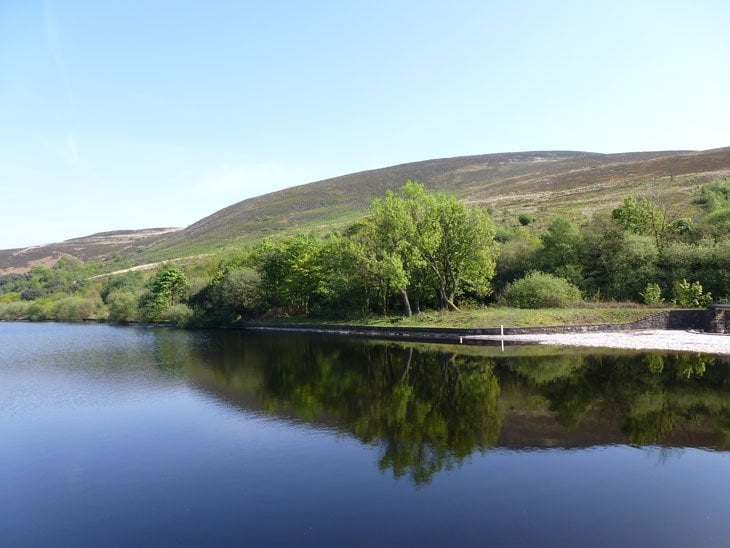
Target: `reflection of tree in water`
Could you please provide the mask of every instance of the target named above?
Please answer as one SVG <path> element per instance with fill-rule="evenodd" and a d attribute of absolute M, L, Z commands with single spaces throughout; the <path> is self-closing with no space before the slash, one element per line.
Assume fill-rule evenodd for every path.
<path fill-rule="evenodd" d="M 442 354 L 429 355 L 415 354 L 411 348 L 402 377 L 395 382 L 377 410 L 356 424 L 355 431 L 362 440 L 378 439 L 384 442 L 384 451 L 380 463 L 381 469 L 392 468 L 395 478 L 408 473 L 417 484 L 429 481 L 433 474 L 443 469 L 450 469 L 459 464 L 472 453 L 496 445 L 501 425 L 501 412 L 498 405 L 499 386 L 489 363 L 476 364 L 466 359 Z"/>
<path fill-rule="evenodd" d="M 254 404 L 272 414 L 297 417 L 305 421 L 338 425 L 339 430 L 380 448 L 379 466 L 397 477 L 407 476 L 416 484 L 428 483 L 435 473 L 458 466 L 473 453 L 483 451 L 498 444 L 505 413 L 533 412 L 554 418 L 566 431 L 600 423 L 615 433 L 618 425 L 630 444 L 655 444 L 684 445 L 684 440 L 711 439 L 716 447 L 730 442 L 730 369 L 726 364 L 701 355 L 615 354 L 590 354 L 542 350 L 545 354 L 505 357 L 483 356 L 479 351 L 446 346 L 435 347 L 302 336 L 248 336 L 216 332 L 188 346 L 187 374 L 228 397 L 238 398 L 246 407 Z M 534 439 L 541 439 L 540 432 L 534 431 Z"/>
<path fill-rule="evenodd" d="M 283 336 L 236 340 L 230 335 L 211 334 L 208 343 L 190 354 L 187 364 L 188 373 L 199 382 L 227 394 L 249 399 L 254 396 L 259 405 L 272 414 L 295 416 L 307 421 L 333 423 L 341 430 L 381 449 L 379 465 L 382 470 L 392 470 L 395 477 L 407 476 L 416 484 L 428 483 L 436 472 L 457 466 L 472 453 L 494 446 L 498 439 L 502 417 L 498 399 L 499 388 L 491 360 L 461 356 L 448 352 L 422 352 L 404 346 L 340 341 L 334 342 L 315 337 Z"/>
<path fill-rule="evenodd" d="M 348 352 L 327 352 L 324 347 L 309 349 L 309 359 L 296 361 L 283 357 L 267 368 L 259 395 L 269 410 L 292 408 L 301 416 L 312 418 L 327 415 L 336 418 L 340 427 L 365 442 L 382 446 L 382 453 L 379 464 L 382 470 L 391 469 L 395 477 L 407 475 L 416 483 L 427 483 L 436 472 L 457 466 L 474 451 L 485 449 L 496 444 L 501 424 L 501 415 L 498 403 L 499 388 L 489 361 L 477 360 L 444 353 L 424 353 L 401 347 L 382 346 L 359 346 L 360 355 Z"/>
<path fill-rule="evenodd" d="M 577 428 L 587 414 L 614 415 L 632 444 L 641 445 L 662 443 L 672 434 L 681 434 L 682 430 L 696 430 L 703 428 L 717 432 L 725 439 L 730 414 L 730 375 L 726 364 L 716 364 L 714 358 L 697 354 L 680 354 L 670 355 L 648 354 L 641 359 L 634 355 L 607 355 L 552 356 L 547 358 L 512 358 L 505 362 L 510 372 L 515 373 L 547 399 L 557 421 L 567 429 Z"/>

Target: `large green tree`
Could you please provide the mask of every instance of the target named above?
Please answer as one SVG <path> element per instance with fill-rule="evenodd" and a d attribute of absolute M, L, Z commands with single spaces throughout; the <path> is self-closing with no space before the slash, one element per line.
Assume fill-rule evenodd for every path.
<path fill-rule="evenodd" d="M 319 292 L 322 283 L 320 253 L 322 242 L 312 235 L 300 234 L 296 236 L 276 241 L 266 239 L 256 252 L 257 269 L 260 275 L 265 299 L 270 306 L 283 308 L 293 313 L 305 314 L 309 312 L 312 301 Z"/>
<path fill-rule="evenodd" d="M 537 254 L 537 262 L 542 271 L 555 274 L 566 279 L 575 284 L 582 283 L 582 253 L 583 239 L 577 226 L 568 220 L 558 216 L 540 237 L 542 245 Z"/>
<path fill-rule="evenodd" d="M 661 249 L 669 243 L 673 237 L 692 230 L 693 224 L 690 219 L 680 218 L 675 206 L 657 197 L 649 198 L 626 197 L 620 206 L 612 210 L 612 217 L 623 229 L 634 234 L 651 236 L 657 248 Z"/>
<path fill-rule="evenodd" d="M 457 309 L 455 299 L 466 290 L 478 296 L 487 296 L 491 291 L 491 281 L 494 275 L 498 250 L 495 238 L 495 227 L 487 212 L 443 193 L 435 194 L 427 193 L 422 185 L 408 181 L 401 191 L 415 228 L 412 245 L 433 279 L 441 308 Z"/>
<path fill-rule="evenodd" d="M 423 264 L 421 253 L 417 245 L 415 220 L 410 213 L 407 201 L 389 190 L 383 199 L 375 199 L 371 208 L 370 222 L 365 224 L 364 238 L 368 239 L 367 244 L 373 258 L 378 264 L 389 284 L 397 290 L 402 298 L 405 315 L 410 316 L 412 312 L 408 291 L 417 269 Z"/>

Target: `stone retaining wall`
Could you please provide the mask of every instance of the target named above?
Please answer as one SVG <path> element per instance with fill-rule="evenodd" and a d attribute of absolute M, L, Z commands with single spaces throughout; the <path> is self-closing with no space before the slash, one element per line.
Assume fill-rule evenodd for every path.
<path fill-rule="evenodd" d="M 674 310 L 660 313 L 630 324 L 632 329 L 665 329 L 684 330 L 691 329 L 711 333 L 726 333 L 730 332 L 730 310 L 724 309 L 712 309 L 710 310 Z"/>

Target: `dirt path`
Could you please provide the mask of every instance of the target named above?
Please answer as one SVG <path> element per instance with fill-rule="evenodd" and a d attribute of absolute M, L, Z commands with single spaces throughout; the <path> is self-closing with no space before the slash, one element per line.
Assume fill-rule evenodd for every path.
<path fill-rule="evenodd" d="M 95 279 L 107 277 L 128 272 L 139 271 L 147 271 L 157 269 L 161 264 L 176 263 L 181 263 L 210 256 L 212 254 L 202 254 L 200 255 L 190 256 L 172 259 L 151 263 L 143 264 L 94 276 L 88 279 Z"/>

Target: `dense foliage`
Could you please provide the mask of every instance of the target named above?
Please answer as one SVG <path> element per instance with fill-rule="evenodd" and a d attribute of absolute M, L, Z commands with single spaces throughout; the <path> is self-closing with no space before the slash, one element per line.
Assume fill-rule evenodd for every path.
<path fill-rule="evenodd" d="M 325 237 L 305 233 L 266 239 L 256 249 L 231 255 L 164 264 L 151 273 L 129 271 L 100 277 L 98 266 L 65 255 L 52 266 L 36 265 L 27 273 L 0 276 L 0 319 L 57 319 L 70 321 L 93 317 L 121 321 L 139 320 L 203 326 L 232 325 L 249 319 L 291 315 L 316 317 L 345 318 L 373 314 L 408 316 L 424 309 L 455 310 L 467 303 L 487 304 L 497 299 L 516 307 L 572 306 L 582 298 L 597 301 L 632 301 L 654 305 L 665 302 L 701 307 L 712 301 L 728 302 L 730 293 L 730 180 L 717 180 L 699 188 L 695 202 L 679 207 L 654 194 L 627 197 L 613 210 L 598 211 L 581 223 L 561 217 L 546 218 L 541 211 L 511 215 L 503 211 L 498 229 L 487 211 L 445 194 L 429 194 L 420 183 L 407 182 L 398 193 L 390 192 L 373 202 L 367 216 Z"/>

